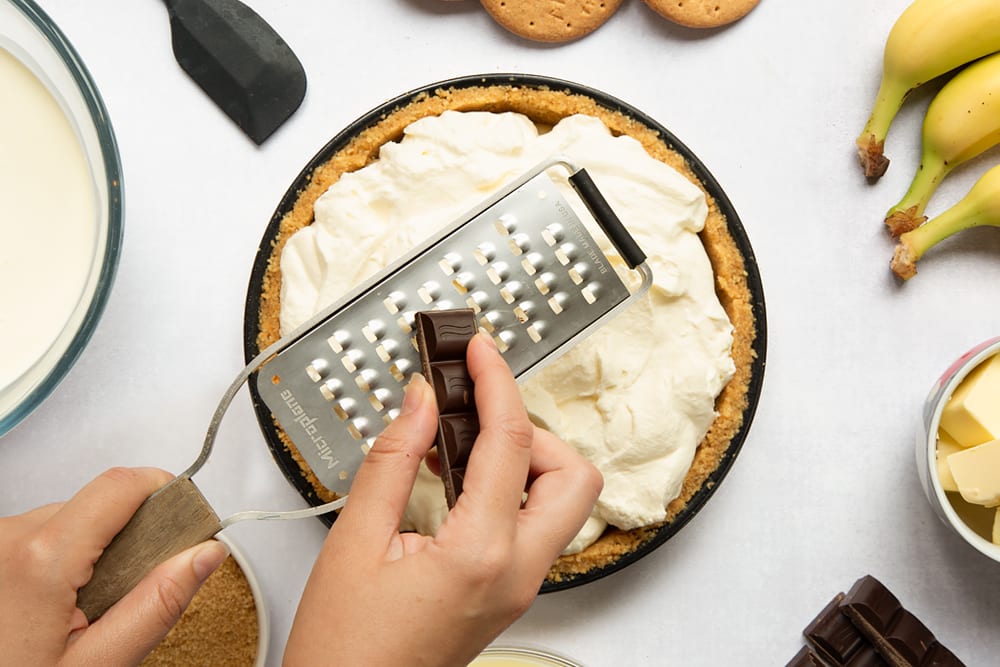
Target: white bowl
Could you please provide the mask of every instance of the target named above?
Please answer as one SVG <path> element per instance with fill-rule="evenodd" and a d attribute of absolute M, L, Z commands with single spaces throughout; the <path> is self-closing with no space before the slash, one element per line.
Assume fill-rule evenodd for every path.
<path fill-rule="evenodd" d="M 254 601 L 257 614 L 258 630 L 258 640 L 256 657 L 254 667 L 265 667 L 267 659 L 267 654 L 270 638 L 269 617 L 261 587 L 247 556 L 234 542 L 231 538 L 223 534 L 219 534 L 215 538 L 228 545 L 232 556 L 242 571 L 248 582 Z"/>
<path fill-rule="evenodd" d="M 947 369 L 932 389 L 924 405 L 921 426 L 916 442 L 916 455 L 918 475 L 926 496 L 939 518 L 971 546 L 991 559 L 1000 562 L 1000 547 L 985 539 L 969 527 L 953 506 L 942 486 L 937 474 L 936 457 L 937 436 L 942 410 L 961 381 L 979 364 L 1000 352 L 1000 336 L 981 343 L 963 355 Z"/>
<path fill-rule="evenodd" d="M 120 158 L 108 115 L 94 83 L 74 48 L 52 20 L 31 0 L 0 0 L 0 85 L 12 96 L 0 111 L 0 141 L 8 151 L 0 165 L 0 199 L 5 201 L 0 223 L 0 306 L 4 328 L 0 333 L 0 436 L 37 407 L 64 377 L 89 340 L 106 303 L 117 266 L 121 243 L 123 206 Z"/>
<path fill-rule="evenodd" d="M 582 667 L 581 664 L 568 658 L 543 649 L 525 646 L 489 646 L 480 655 L 468 667 Z"/>

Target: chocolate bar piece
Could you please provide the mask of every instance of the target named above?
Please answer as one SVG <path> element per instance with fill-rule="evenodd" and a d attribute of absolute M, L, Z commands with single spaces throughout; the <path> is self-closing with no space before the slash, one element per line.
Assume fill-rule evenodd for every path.
<path fill-rule="evenodd" d="M 844 667 L 884 667 L 888 664 L 872 645 L 866 644 L 864 647 L 851 657 Z"/>
<path fill-rule="evenodd" d="M 848 617 L 841 612 L 840 604 L 844 597 L 844 593 L 838 593 L 803 631 L 805 637 L 825 662 L 836 667 L 884 667 L 888 665 L 874 649 L 865 636 L 859 631 Z"/>
<path fill-rule="evenodd" d="M 436 444 L 448 507 L 453 508 L 462 490 L 466 466 L 475 440 L 479 433 L 479 423 L 474 400 L 474 385 L 468 373 L 465 360 L 468 343 L 478 330 L 472 309 L 425 311 L 416 313 L 417 343 L 423 373 L 435 392 L 439 413 L 439 426 Z"/>
<path fill-rule="evenodd" d="M 803 646 L 796 654 L 786 665 L 786 667 L 826 667 L 826 665 L 815 652 L 813 652 L 808 646 Z"/>
<path fill-rule="evenodd" d="M 839 604 L 840 609 L 866 637 L 891 666 L 897 667 L 964 666 L 962 662 L 949 650 L 939 643 L 927 627 L 909 611 L 903 608 L 898 599 L 880 582 L 869 574 L 858 580 Z"/>
<path fill-rule="evenodd" d="M 786 667 L 825 665 L 835 667 L 964 667 L 962 662 L 948 649 L 940 643 L 919 619 L 901 605 L 899 601 L 886 587 L 873 577 L 867 575 L 857 581 L 847 594 L 838 593 L 810 623 L 802 632 L 810 644 L 803 647 Z"/>

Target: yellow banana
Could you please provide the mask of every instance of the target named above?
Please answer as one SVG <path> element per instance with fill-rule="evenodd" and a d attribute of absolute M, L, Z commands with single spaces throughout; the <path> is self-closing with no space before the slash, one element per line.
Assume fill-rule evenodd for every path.
<path fill-rule="evenodd" d="M 989 170 L 975 183 L 966 196 L 952 207 L 919 227 L 900 236 L 890 265 L 893 272 L 905 281 L 916 274 L 916 262 L 932 247 L 944 239 L 965 229 L 980 226 L 1000 226 L 1000 165 Z"/>
<path fill-rule="evenodd" d="M 878 179 L 885 171 L 889 163 L 883 152 L 886 135 L 906 95 L 913 89 L 943 74 L 972 61 L 1000 50 L 1000 0 L 915 0 L 901 15 L 891 30 L 884 50 L 882 78 L 870 118 L 856 142 L 865 176 Z"/>
<path fill-rule="evenodd" d="M 891 233 L 895 236 L 915 228 L 925 221 L 924 210 L 929 200 L 940 183 L 955 167 L 1000 143 L 1000 54 L 994 54 L 963 69 L 940 90 L 929 106 L 923 124 L 922 138 L 923 144 L 921 161 L 907 194 L 887 213 L 885 221 Z"/>

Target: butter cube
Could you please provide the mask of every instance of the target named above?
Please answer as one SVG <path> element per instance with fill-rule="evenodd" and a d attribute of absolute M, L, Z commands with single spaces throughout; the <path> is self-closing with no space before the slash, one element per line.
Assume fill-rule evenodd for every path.
<path fill-rule="evenodd" d="M 938 479 L 943 489 L 949 492 L 958 492 L 959 490 L 947 460 L 947 457 L 962 450 L 962 447 L 957 443 L 946 433 L 939 429 L 935 455 Z"/>
<path fill-rule="evenodd" d="M 964 447 L 971 447 L 1000 438 L 1000 353 L 979 364 L 958 386 L 942 411 L 940 426 L 946 432 L 959 444 Z"/>
<path fill-rule="evenodd" d="M 978 446 L 961 450 L 948 456 L 946 460 L 963 499 L 968 502 L 989 507 L 1000 505 L 1000 440 L 994 440 Z"/>
<path fill-rule="evenodd" d="M 995 517 L 993 526 L 992 537 L 992 542 L 997 545 L 1000 545 L 1000 508 L 998 508 Z"/>

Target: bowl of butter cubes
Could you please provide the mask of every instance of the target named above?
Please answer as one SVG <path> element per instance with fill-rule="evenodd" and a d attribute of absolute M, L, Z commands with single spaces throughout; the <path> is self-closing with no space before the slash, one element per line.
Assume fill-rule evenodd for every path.
<path fill-rule="evenodd" d="M 924 406 L 921 431 L 916 444 L 918 471 L 925 493 L 939 517 L 972 547 L 993 560 L 1000 562 L 1000 336 L 976 345 L 949 367 L 933 387 Z"/>

